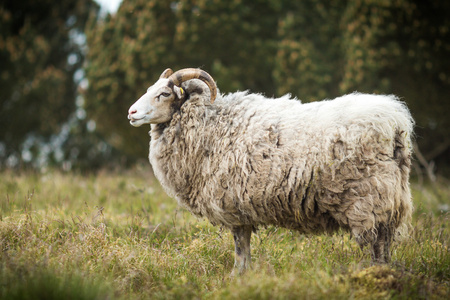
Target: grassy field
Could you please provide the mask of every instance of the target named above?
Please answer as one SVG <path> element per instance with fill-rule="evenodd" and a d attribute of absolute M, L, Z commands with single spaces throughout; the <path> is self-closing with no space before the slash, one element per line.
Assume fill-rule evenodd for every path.
<path fill-rule="evenodd" d="M 385 266 L 370 266 L 368 250 L 362 251 L 347 233 L 338 233 L 332 236 L 308 236 L 275 227 L 262 228 L 252 239 L 253 269 L 243 276 L 231 276 L 234 259 L 234 245 L 230 233 L 192 216 L 164 193 L 146 166 L 132 171 L 112 173 L 107 172 L 86 176 L 56 172 L 44 174 L 4 171 L 0 175 L 0 299 L 156 299 L 160 298 L 207 299 L 450 299 L 450 188 L 447 180 L 434 185 L 422 185 L 412 182 L 415 209 L 411 238 L 393 246 L 393 262 Z"/>

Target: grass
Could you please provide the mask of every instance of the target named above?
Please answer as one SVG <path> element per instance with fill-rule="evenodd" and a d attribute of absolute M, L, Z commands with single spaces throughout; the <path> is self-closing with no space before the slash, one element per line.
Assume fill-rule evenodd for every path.
<path fill-rule="evenodd" d="M 450 299 L 450 224 L 449 220 L 450 188 L 446 181 L 431 185 L 412 184 L 415 208 L 412 237 L 393 246 L 393 262 L 385 266 L 370 266 L 368 251 L 361 251 L 348 234 L 340 232 L 331 236 L 307 236 L 276 227 L 262 228 L 252 239 L 253 269 L 243 276 L 231 277 L 234 260 L 234 245 L 230 233 L 210 225 L 207 221 L 196 219 L 165 194 L 147 167 L 119 173 L 102 173 L 86 176 L 56 172 L 44 174 L 4 171 L 0 175 L 0 299 L 169 299 L 173 298 L 196 299 L 439 299 Z"/>

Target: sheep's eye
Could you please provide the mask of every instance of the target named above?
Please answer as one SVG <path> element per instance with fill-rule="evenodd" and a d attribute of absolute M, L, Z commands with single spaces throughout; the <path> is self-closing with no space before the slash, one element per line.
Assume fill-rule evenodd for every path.
<path fill-rule="evenodd" d="M 167 97 L 171 96 L 170 95 L 170 93 L 164 92 L 160 94 L 160 96 Z"/>

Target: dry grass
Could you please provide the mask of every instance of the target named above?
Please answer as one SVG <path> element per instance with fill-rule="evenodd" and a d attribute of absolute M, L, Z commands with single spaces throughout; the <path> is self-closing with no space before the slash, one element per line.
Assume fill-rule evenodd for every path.
<path fill-rule="evenodd" d="M 429 186 L 412 185 L 415 205 L 414 230 L 410 239 L 394 246 L 393 262 L 386 266 L 370 266 L 367 253 L 363 253 L 348 234 L 340 233 L 330 236 L 306 236 L 286 230 L 272 227 L 262 229 L 252 237 L 254 268 L 242 277 L 230 277 L 234 258 L 231 234 L 190 215 L 164 194 L 159 185 L 150 173 L 138 169 L 118 174 L 103 173 L 85 176 L 55 172 L 44 174 L 4 172 L 0 174 L 0 299 L 129 299 L 166 298 L 239 299 L 247 298 L 270 299 L 390 299 L 450 299 L 450 229 L 448 207 L 450 203 L 450 187 L 445 183 Z"/>

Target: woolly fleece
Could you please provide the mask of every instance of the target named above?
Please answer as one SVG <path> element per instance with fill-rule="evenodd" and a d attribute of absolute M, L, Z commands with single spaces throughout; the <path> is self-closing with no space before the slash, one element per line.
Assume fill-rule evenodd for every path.
<path fill-rule="evenodd" d="M 400 233 L 405 230 L 411 219 L 412 205 L 408 179 L 411 161 L 411 138 L 413 130 L 413 120 L 406 106 L 394 96 L 353 93 L 335 99 L 303 104 L 287 95 L 276 99 L 269 99 L 259 94 L 239 92 L 219 96 L 213 104 L 209 104 L 209 95 L 207 89 L 198 89 L 191 81 L 185 89 L 194 91 L 168 123 L 151 125 L 150 160 L 155 174 L 168 194 L 176 198 L 179 203 L 198 217 L 205 217 L 213 224 L 230 228 L 243 225 L 276 225 L 307 233 L 332 232 L 340 227 L 352 232 L 361 246 L 376 239 L 376 228 L 383 224 L 391 232 Z"/>

